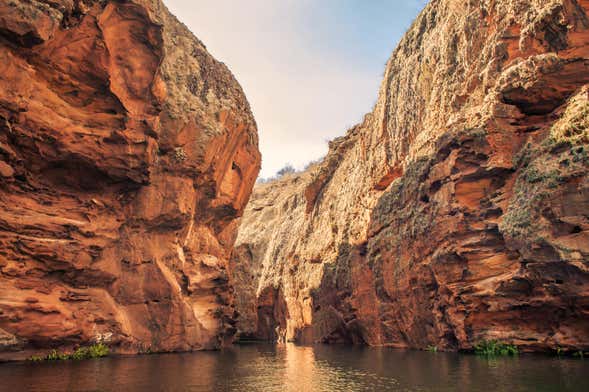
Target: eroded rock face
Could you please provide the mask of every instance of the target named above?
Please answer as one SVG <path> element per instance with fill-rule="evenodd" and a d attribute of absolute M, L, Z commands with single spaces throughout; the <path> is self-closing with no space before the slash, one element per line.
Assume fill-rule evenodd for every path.
<path fill-rule="evenodd" d="M 349 342 L 419 348 L 432 345 L 445 350 L 471 349 L 480 340 L 495 339 L 517 345 L 523 350 L 582 349 L 589 348 L 589 104 L 589 2 L 577 0 L 511 0 L 483 1 L 433 0 L 422 12 L 388 61 L 377 104 L 363 122 L 332 143 L 324 161 L 305 172 L 256 187 L 244 215 L 232 261 L 238 297 L 254 287 L 258 296 L 270 289 L 284 294 L 287 339 L 309 342 Z M 255 307 L 238 303 L 240 334 L 267 338 Z M 251 272 L 245 285 L 243 266 Z"/>
<path fill-rule="evenodd" d="M 233 336 L 233 302 L 226 269 L 235 236 L 237 219 L 245 206 L 259 168 L 256 126 L 244 94 L 228 69 L 209 55 L 203 44 L 172 16 L 159 0 L 113 1 L 13 0 L 0 2 L 0 350 L 17 350 L 4 356 L 17 356 L 33 350 L 103 341 L 120 352 L 187 350 L 219 347 Z"/>

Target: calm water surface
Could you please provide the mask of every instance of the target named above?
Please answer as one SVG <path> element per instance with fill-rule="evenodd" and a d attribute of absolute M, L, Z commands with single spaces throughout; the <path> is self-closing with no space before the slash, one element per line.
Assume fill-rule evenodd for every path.
<path fill-rule="evenodd" d="M 477 356 L 413 351 L 398 351 L 387 349 L 329 346 L 302 347 L 293 345 L 272 346 L 271 345 L 241 345 L 221 352 L 204 352 L 184 354 L 166 354 L 131 357 L 116 357 L 77 362 L 62 362 L 35 364 L 29 363 L 0 364 L 0 390 L 13 392 L 20 391 L 280 391 L 485 391 L 589 391 L 589 360 L 556 358 L 524 355 L 514 358 L 485 359 Z"/>

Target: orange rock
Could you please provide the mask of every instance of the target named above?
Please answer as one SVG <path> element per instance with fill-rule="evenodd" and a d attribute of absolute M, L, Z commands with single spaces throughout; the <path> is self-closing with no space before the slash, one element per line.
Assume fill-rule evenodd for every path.
<path fill-rule="evenodd" d="M 5 162 L 4 161 L 0 161 L 0 175 L 3 177 L 11 177 L 14 175 L 14 171 L 12 167 Z"/>
<path fill-rule="evenodd" d="M 49 2 L 16 0 L 0 5 L 0 228 L 0 330 L 7 338 L 0 339 L 0 349 L 15 350 L 1 357 L 25 356 L 30 350 L 103 341 L 104 335 L 115 352 L 189 350 L 218 347 L 231 340 L 234 330 L 233 295 L 227 279 L 227 266 L 239 217 L 248 198 L 260 166 L 256 126 L 244 93 L 228 69 L 209 55 L 203 44 L 172 16 L 159 0 L 88 2 L 63 0 Z"/>
<path fill-rule="evenodd" d="M 264 294 L 270 289 L 284 297 L 272 303 L 286 305 L 286 310 L 263 313 L 286 315 L 287 339 L 321 342 L 363 342 L 373 345 L 422 348 L 432 345 L 444 350 L 468 350 L 481 340 L 496 339 L 519 346 L 522 350 L 589 349 L 589 99 L 589 2 L 562 0 L 499 0 L 491 2 L 431 1 L 413 24 L 387 63 L 376 106 L 364 121 L 330 144 L 330 150 L 325 160 L 302 173 L 257 186 L 243 217 L 231 264 L 238 298 L 252 292 L 268 307 Z M 244 337 L 255 332 L 261 318 L 254 305 L 237 301 L 238 328 Z"/>

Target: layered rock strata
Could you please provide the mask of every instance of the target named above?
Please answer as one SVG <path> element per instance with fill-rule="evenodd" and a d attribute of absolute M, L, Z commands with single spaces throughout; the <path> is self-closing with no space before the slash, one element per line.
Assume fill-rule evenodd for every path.
<path fill-rule="evenodd" d="M 33 351 L 103 342 L 120 352 L 168 351 L 216 348 L 231 340 L 235 328 L 232 293 L 226 268 L 237 230 L 237 221 L 249 197 L 260 163 L 256 126 L 244 93 L 228 69 L 209 55 L 205 47 L 157 0 L 110 1 L 96 0 L 4 0 L 0 2 L 0 349 L 3 357 L 24 356 Z"/>
<path fill-rule="evenodd" d="M 433 0 L 420 14 L 388 61 L 375 109 L 361 123 L 331 143 L 326 159 L 304 172 L 257 186 L 243 218 L 231 266 L 239 300 L 239 336 L 272 339 L 285 332 L 287 339 L 303 342 L 350 342 L 401 347 L 470 350 L 479 341 L 495 339 L 532 351 L 589 349 L 589 2 L 585 0 L 505 0 L 481 1 Z"/>

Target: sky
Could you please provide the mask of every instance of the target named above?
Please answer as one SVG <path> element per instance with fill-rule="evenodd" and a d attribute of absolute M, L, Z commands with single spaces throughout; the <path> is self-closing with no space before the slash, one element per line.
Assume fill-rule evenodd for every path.
<path fill-rule="evenodd" d="M 361 121 L 365 113 L 370 112 L 375 102 L 386 62 L 400 39 L 427 1 L 423 0 L 163 0 L 170 10 L 202 41 L 213 56 L 227 65 L 244 89 L 258 126 L 262 163 L 261 178 L 269 178 L 288 163 L 300 170 L 308 163 L 325 155 L 327 151 L 327 142 Z"/>

